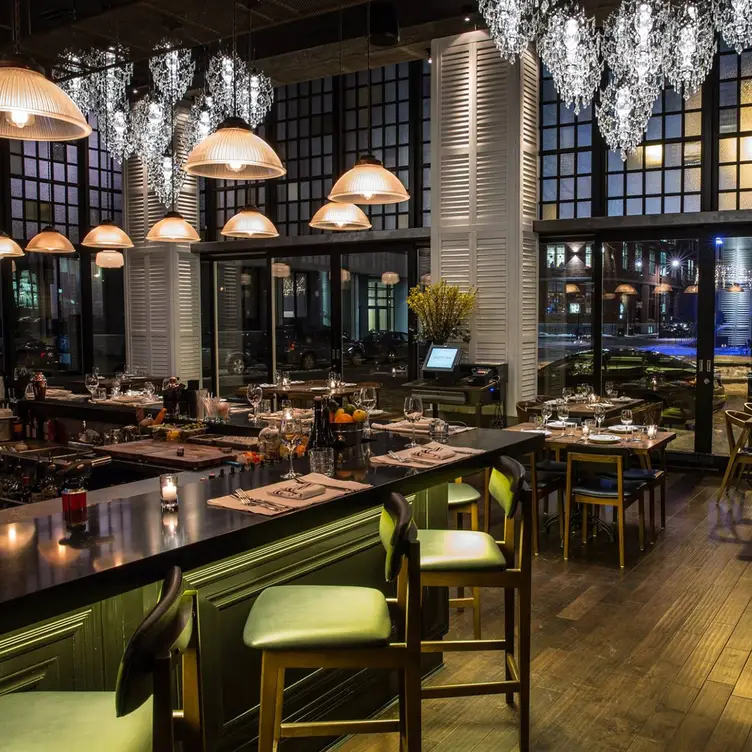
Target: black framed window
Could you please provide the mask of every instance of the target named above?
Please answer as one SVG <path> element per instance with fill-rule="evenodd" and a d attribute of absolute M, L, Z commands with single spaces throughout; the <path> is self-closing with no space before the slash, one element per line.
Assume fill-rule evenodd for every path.
<path fill-rule="evenodd" d="M 430 227 L 431 223 L 431 65 L 428 60 L 423 60 L 421 70 L 421 132 L 420 165 L 422 180 L 422 198 L 421 223 L 423 227 Z"/>
<path fill-rule="evenodd" d="M 593 106 L 585 108 L 575 115 L 574 109 L 566 106 L 559 98 L 549 71 L 543 65 L 541 85 L 541 116 L 540 171 L 541 189 L 540 218 L 545 219 L 566 219 L 591 216 L 593 183 L 592 172 L 593 148 Z"/>
<path fill-rule="evenodd" d="M 410 192 L 410 166 L 411 160 L 409 63 L 405 62 L 348 74 L 344 78 L 343 90 L 344 110 L 344 165 L 347 170 L 369 149 L 369 120 L 368 107 L 370 86 L 371 116 L 371 150 L 374 156 L 381 160 L 386 168 L 394 172 Z M 370 217 L 374 230 L 405 228 L 410 227 L 410 210 L 409 201 L 396 204 L 362 207 Z"/>
<path fill-rule="evenodd" d="M 123 172 L 122 165 L 113 160 L 102 146 L 99 137 L 97 120 L 95 116 L 90 116 L 89 121 L 94 130 L 86 142 L 88 153 L 88 199 L 89 209 L 88 226 L 93 227 L 99 224 L 102 220 L 107 218 L 111 219 L 119 226 L 123 226 Z"/>
<path fill-rule="evenodd" d="M 723 210 L 752 209 L 752 52 L 745 52 L 740 55 L 721 41 L 718 70 L 719 105 L 718 142 L 719 152 L 718 181 L 718 209 Z"/>
<path fill-rule="evenodd" d="M 312 233 L 309 223 L 314 213 L 324 204 L 331 189 L 334 163 L 336 119 L 334 111 L 334 78 L 326 78 L 278 87 L 275 96 L 276 133 L 275 144 L 279 155 L 286 167 L 287 175 L 275 181 L 277 229 L 284 235 L 307 235 Z"/>
<path fill-rule="evenodd" d="M 702 90 L 686 101 L 674 89 L 666 88 L 656 100 L 643 143 L 623 161 L 619 152 L 609 152 L 607 162 L 607 212 L 609 216 L 674 213 L 700 211 L 702 118 L 701 113 Z"/>

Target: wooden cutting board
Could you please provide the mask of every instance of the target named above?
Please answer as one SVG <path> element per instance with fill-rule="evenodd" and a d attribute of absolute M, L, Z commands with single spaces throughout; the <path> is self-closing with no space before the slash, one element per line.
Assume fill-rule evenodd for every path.
<path fill-rule="evenodd" d="M 219 465 L 228 460 L 234 460 L 239 451 L 226 452 L 217 447 L 195 445 L 149 439 L 140 441 L 96 447 L 97 453 L 109 455 L 115 460 L 120 459 L 126 461 L 173 467 L 184 470 L 199 469 Z M 177 456 L 177 450 L 180 445 L 184 450 L 184 457 Z"/>

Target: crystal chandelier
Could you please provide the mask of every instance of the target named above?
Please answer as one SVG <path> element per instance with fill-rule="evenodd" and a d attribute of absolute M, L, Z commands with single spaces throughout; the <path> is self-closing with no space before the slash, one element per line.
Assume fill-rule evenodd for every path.
<path fill-rule="evenodd" d="M 573 107 L 576 114 L 583 108 L 589 106 L 600 84 L 602 65 L 600 57 L 601 37 L 595 26 L 595 19 L 586 17 L 584 10 L 578 4 L 572 3 L 554 9 L 546 19 L 542 35 L 538 41 L 538 49 L 541 59 L 551 73 L 557 92 L 568 107 Z"/>
<path fill-rule="evenodd" d="M 668 32 L 667 49 L 671 51 L 666 57 L 666 76 L 674 89 L 688 99 L 698 90 L 711 68 L 716 49 L 716 45 L 712 8 L 709 4 L 689 0 L 680 6 L 672 8 L 672 12 Z"/>
<path fill-rule="evenodd" d="M 96 95 L 94 77 L 85 73 L 92 63 L 84 53 L 68 49 L 61 54 L 52 70 L 52 77 L 54 81 L 59 81 L 59 85 L 68 95 L 85 116 L 96 106 Z"/>
<path fill-rule="evenodd" d="M 538 31 L 541 17 L 548 13 L 548 0 L 479 0 L 479 9 L 487 25 L 492 38 L 503 59 L 507 60 L 513 64 L 517 56 L 522 54 L 535 37 Z"/>
<path fill-rule="evenodd" d="M 190 49 L 173 49 L 174 43 L 167 39 L 163 39 L 154 47 L 157 51 L 161 50 L 165 51 L 152 57 L 149 62 L 149 66 L 155 89 L 160 99 L 169 105 L 173 105 L 183 98 L 193 79 L 196 67 Z"/>
<path fill-rule="evenodd" d="M 628 153 L 634 150 L 641 142 L 652 111 L 652 100 L 639 95 L 634 84 L 614 78 L 601 93 L 601 103 L 595 107 L 599 128 L 610 149 L 621 153 L 621 158 L 625 160 Z"/>
<path fill-rule="evenodd" d="M 670 24 L 669 5 L 662 0 L 624 0 L 618 9 L 609 16 L 604 25 L 603 51 L 605 59 L 616 79 L 621 82 L 628 82 L 637 98 L 649 100 L 651 104 L 659 92 L 665 73 L 666 41 Z"/>
<path fill-rule="evenodd" d="M 146 162 L 149 188 L 153 191 L 159 200 L 166 207 L 176 205 L 187 174 L 182 169 L 184 162 L 178 155 L 169 154 L 151 156 Z"/>
<path fill-rule="evenodd" d="M 171 134 L 167 121 L 167 113 L 164 105 L 148 94 L 134 105 L 131 115 L 132 119 L 133 145 L 135 154 L 144 162 L 164 154 L 171 139 Z"/>
<path fill-rule="evenodd" d="M 241 117 L 249 123 L 255 129 L 265 118 L 271 109 L 274 99 L 274 89 L 270 77 L 254 68 L 247 76 L 248 84 L 248 96 L 241 101 L 239 108 Z"/>
<path fill-rule="evenodd" d="M 715 21 L 716 27 L 726 43 L 740 54 L 752 45 L 752 8 L 748 0 L 722 0 L 715 7 Z"/>
<path fill-rule="evenodd" d="M 206 82 L 208 93 L 211 97 L 217 120 L 220 121 L 234 114 L 236 105 L 242 105 L 242 102 L 238 102 L 237 92 L 249 91 L 248 72 L 245 62 L 236 54 L 229 55 L 220 53 L 209 60 L 206 76 Z"/>
<path fill-rule="evenodd" d="M 213 105 L 212 97 L 202 92 L 195 99 L 189 111 L 186 124 L 181 135 L 181 153 L 190 153 L 193 148 L 215 131 L 219 124 L 218 114 Z"/>
<path fill-rule="evenodd" d="M 130 156 L 134 149 L 133 134 L 131 124 L 130 110 L 127 97 L 127 88 L 133 78 L 133 63 L 118 63 L 127 57 L 128 49 L 118 46 L 112 47 L 102 54 L 100 63 L 105 68 L 95 76 L 95 107 L 99 115 L 100 137 L 103 146 L 117 162 L 121 163 Z"/>

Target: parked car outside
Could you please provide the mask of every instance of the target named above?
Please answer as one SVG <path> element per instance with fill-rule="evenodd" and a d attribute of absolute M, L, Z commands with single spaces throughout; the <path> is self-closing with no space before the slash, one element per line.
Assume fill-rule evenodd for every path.
<path fill-rule="evenodd" d="M 369 332 L 361 341 L 351 341 L 346 350 L 346 354 L 352 364 L 357 366 L 368 360 L 381 362 L 394 363 L 406 361 L 408 357 L 408 334 L 404 332 L 381 330 L 374 330 Z"/>

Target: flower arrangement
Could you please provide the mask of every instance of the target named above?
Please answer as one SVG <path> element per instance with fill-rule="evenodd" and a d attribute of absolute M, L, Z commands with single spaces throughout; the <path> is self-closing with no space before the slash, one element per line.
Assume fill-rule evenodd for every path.
<path fill-rule="evenodd" d="M 458 286 L 448 284 L 444 279 L 439 282 L 422 287 L 417 286 L 410 290 L 407 301 L 410 309 L 417 315 L 420 325 L 420 337 L 425 341 L 437 344 L 444 344 L 451 340 L 469 341 L 470 337 L 468 320 L 475 308 L 477 291 L 474 287 L 464 293 Z"/>

